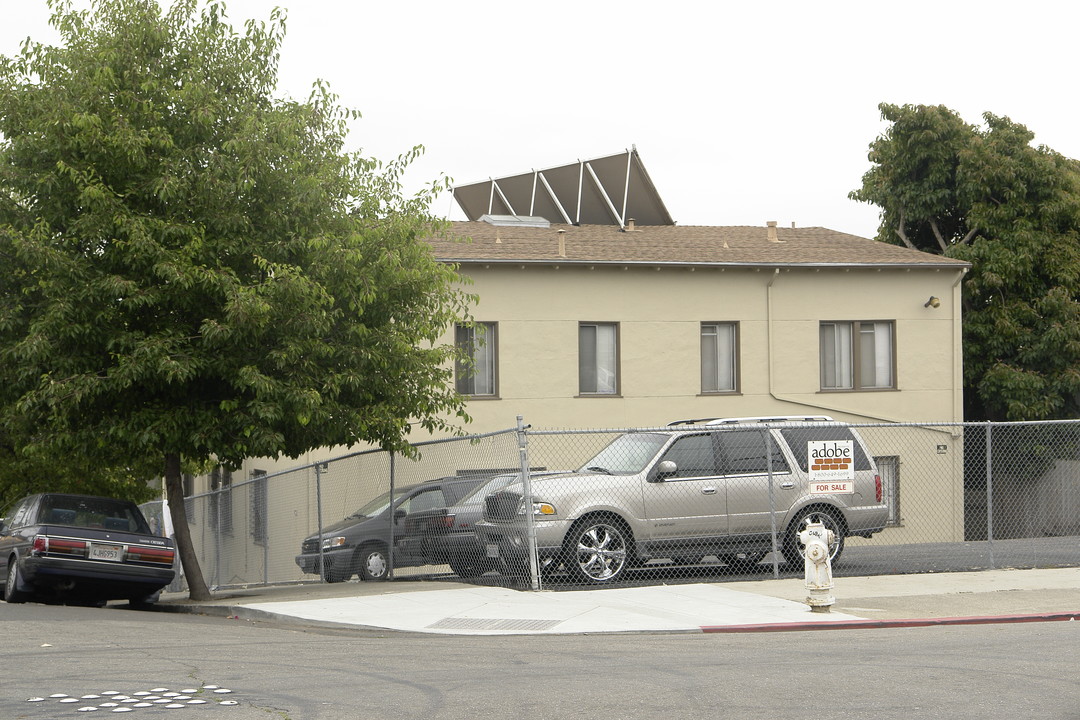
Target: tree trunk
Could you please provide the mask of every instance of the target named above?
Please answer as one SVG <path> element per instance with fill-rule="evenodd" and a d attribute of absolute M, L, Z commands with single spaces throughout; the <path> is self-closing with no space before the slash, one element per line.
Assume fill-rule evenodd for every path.
<path fill-rule="evenodd" d="M 211 599 L 211 594 L 204 578 L 192 543 L 189 524 L 187 519 L 184 498 L 180 459 L 179 454 L 167 453 L 165 457 L 165 485 L 175 536 L 176 544 L 189 590 L 190 599 L 196 601 L 206 601 Z"/>

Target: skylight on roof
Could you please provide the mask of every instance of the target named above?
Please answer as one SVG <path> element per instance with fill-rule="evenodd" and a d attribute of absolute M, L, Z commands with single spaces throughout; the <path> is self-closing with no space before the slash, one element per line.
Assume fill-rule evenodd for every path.
<path fill-rule="evenodd" d="M 523 227 L 550 228 L 550 222 L 543 217 L 535 216 L 503 215 L 495 215 L 485 214 L 480 217 L 479 221 L 486 222 L 494 226 Z"/>

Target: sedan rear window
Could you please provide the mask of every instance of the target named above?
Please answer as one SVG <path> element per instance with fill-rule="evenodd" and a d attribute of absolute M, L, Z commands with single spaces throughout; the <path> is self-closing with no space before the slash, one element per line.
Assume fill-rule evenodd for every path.
<path fill-rule="evenodd" d="M 38 509 L 38 522 L 42 524 L 62 525 L 72 527 L 97 528 L 116 531 L 150 534 L 150 530 L 145 520 L 134 504 L 124 501 L 105 498 L 95 498 L 56 496 L 44 496 Z"/>

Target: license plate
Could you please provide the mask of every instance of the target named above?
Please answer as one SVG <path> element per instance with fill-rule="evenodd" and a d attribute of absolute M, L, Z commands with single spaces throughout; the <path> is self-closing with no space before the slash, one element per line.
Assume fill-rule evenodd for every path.
<path fill-rule="evenodd" d="M 486 546 L 486 556 L 489 558 L 499 558 L 499 546 L 495 543 L 487 543 Z"/>
<path fill-rule="evenodd" d="M 123 560 L 123 546 L 113 545 L 91 544 L 89 554 L 90 559 L 115 562 L 119 562 Z"/>

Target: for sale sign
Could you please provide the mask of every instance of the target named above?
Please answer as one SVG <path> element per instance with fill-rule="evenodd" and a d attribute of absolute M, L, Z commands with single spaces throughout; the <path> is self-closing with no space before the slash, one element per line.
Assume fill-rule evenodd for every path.
<path fill-rule="evenodd" d="M 842 441 L 808 441 L 808 460 L 810 492 L 816 494 L 853 493 L 855 473 L 854 466 L 854 441 L 850 440 Z"/>

